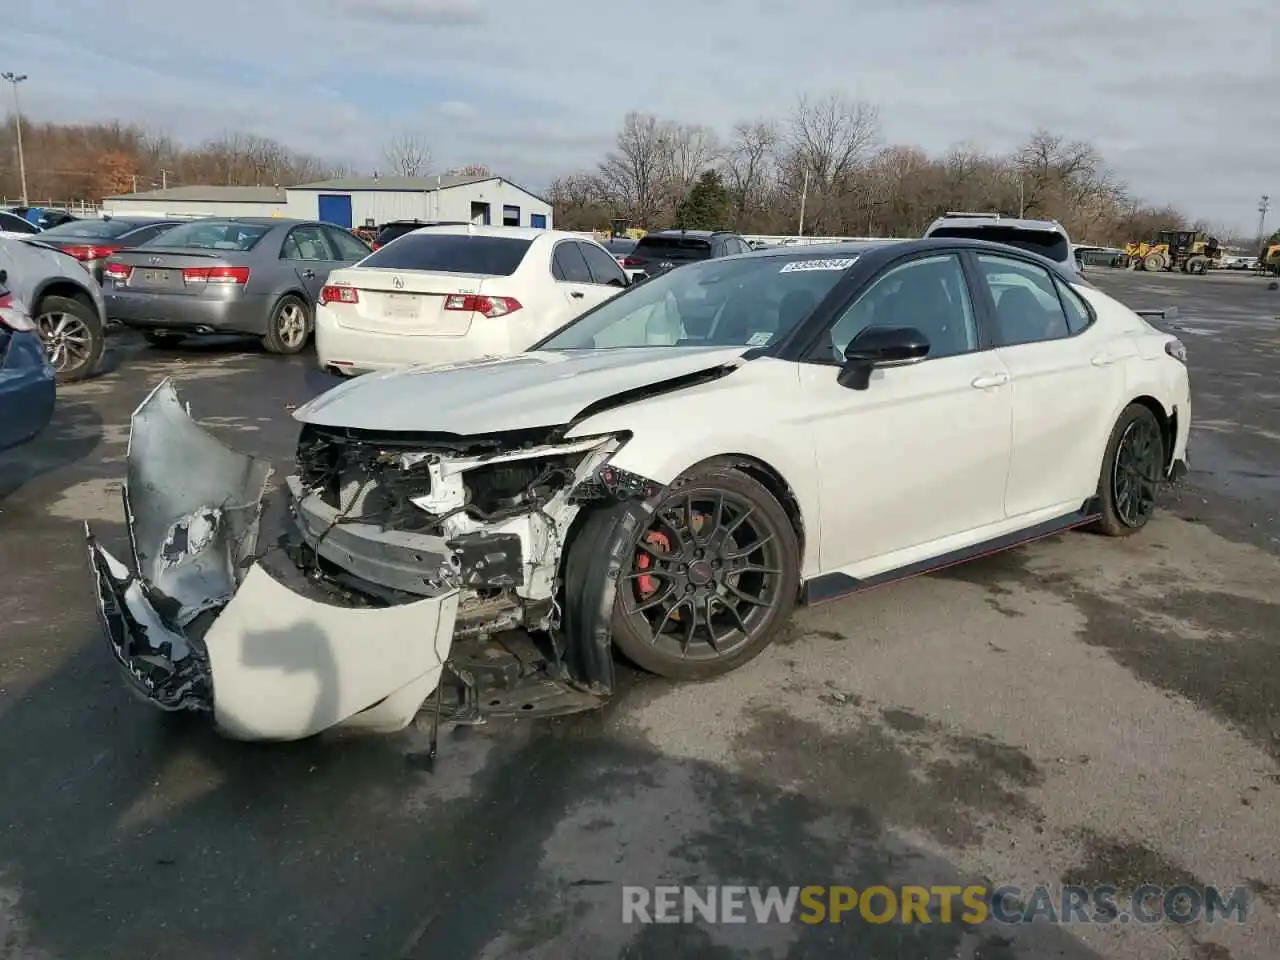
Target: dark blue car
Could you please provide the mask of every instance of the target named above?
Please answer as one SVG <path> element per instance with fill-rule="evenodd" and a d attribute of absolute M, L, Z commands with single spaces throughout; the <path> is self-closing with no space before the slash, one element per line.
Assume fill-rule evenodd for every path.
<path fill-rule="evenodd" d="M 0 452 L 30 440 L 43 430 L 50 420 L 54 409 L 56 390 L 56 375 L 40 337 L 24 306 L 9 290 L 7 271 L 0 267 Z"/>

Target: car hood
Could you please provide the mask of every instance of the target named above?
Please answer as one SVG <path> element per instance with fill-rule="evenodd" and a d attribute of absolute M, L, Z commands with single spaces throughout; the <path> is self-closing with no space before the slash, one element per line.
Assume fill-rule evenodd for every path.
<path fill-rule="evenodd" d="M 489 358 L 455 364 L 412 367 L 380 374 L 367 374 L 332 389 L 295 411 L 295 419 L 315 425 L 373 431 L 446 433 L 464 436 L 566 424 L 575 419 L 585 408 L 625 392 L 683 379 L 703 372 L 739 365 L 748 346 L 728 347 L 652 347 L 530 352 L 502 358 Z"/>

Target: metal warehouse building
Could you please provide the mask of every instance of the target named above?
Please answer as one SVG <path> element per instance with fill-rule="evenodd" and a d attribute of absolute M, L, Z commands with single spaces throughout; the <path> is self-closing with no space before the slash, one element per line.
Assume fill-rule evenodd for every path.
<path fill-rule="evenodd" d="M 121 216 L 192 217 L 221 216 L 262 217 L 287 216 L 287 193 L 282 187 L 265 187 L 182 186 L 104 198 L 102 205 L 102 212 Z"/>
<path fill-rule="evenodd" d="M 408 219 L 458 221 L 484 224 L 552 228 L 552 207 L 547 201 L 517 185 L 496 176 L 484 177 L 442 175 L 422 178 L 384 177 L 334 179 L 288 188 L 288 215 L 301 219 L 319 219 L 345 227 L 376 226 L 390 221 Z"/>

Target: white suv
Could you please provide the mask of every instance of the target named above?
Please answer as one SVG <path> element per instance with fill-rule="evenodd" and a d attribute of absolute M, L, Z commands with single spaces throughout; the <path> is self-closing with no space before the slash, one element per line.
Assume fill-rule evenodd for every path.
<path fill-rule="evenodd" d="M 1081 274 L 1081 266 L 1074 254 L 1074 247 L 1065 228 L 1058 221 L 1010 218 L 994 213 L 948 212 L 933 222 L 924 233 L 924 237 L 949 237 L 974 239 L 1000 243 L 1030 251 L 1053 260 L 1070 273 L 1076 275 Z"/>

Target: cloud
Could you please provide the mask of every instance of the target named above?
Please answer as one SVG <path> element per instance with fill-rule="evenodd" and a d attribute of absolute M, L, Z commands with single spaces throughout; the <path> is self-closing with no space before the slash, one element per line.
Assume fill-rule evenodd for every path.
<path fill-rule="evenodd" d="M 337 6 L 344 13 L 353 18 L 365 17 L 393 24 L 418 24 L 443 27 L 474 26 L 487 22 L 489 16 L 475 0 L 338 0 Z"/>
<path fill-rule="evenodd" d="M 840 90 L 879 105 L 886 139 L 938 151 L 965 140 L 987 149 L 1012 149 L 1038 127 L 1096 143 L 1136 195 L 1252 231 L 1260 194 L 1280 195 L 1274 158 L 1280 154 L 1280 100 L 1274 96 L 1273 4 L 1259 0 L 1223 0 L 1208 10 L 1200 0 L 1165 0 L 1158 17 L 1112 0 L 1079 0 L 1069 5 L 1029 4 L 1022 0 L 908 0 L 895 4 L 853 4 L 843 0 L 705 0 L 645 0 L 643 7 L 579 0 L 258 0 L 220 0 L 217 16 L 201 17 L 199 30 L 173 31 L 173 0 L 116 0 L 110 33 L 81 29 L 101 17 L 97 0 L 61 0 L 56 4 L 20 4 L 6 14 L 0 64 L 32 75 L 23 88 L 25 110 L 34 115 L 65 119 L 128 118 L 165 127 L 178 136 L 195 140 L 234 125 L 364 167 L 378 163 L 382 141 L 401 130 L 421 131 L 443 167 L 476 162 L 536 189 L 558 173 L 591 168 L 609 146 L 622 115 L 631 108 L 727 130 L 737 120 L 788 114 L 799 91 Z"/>

